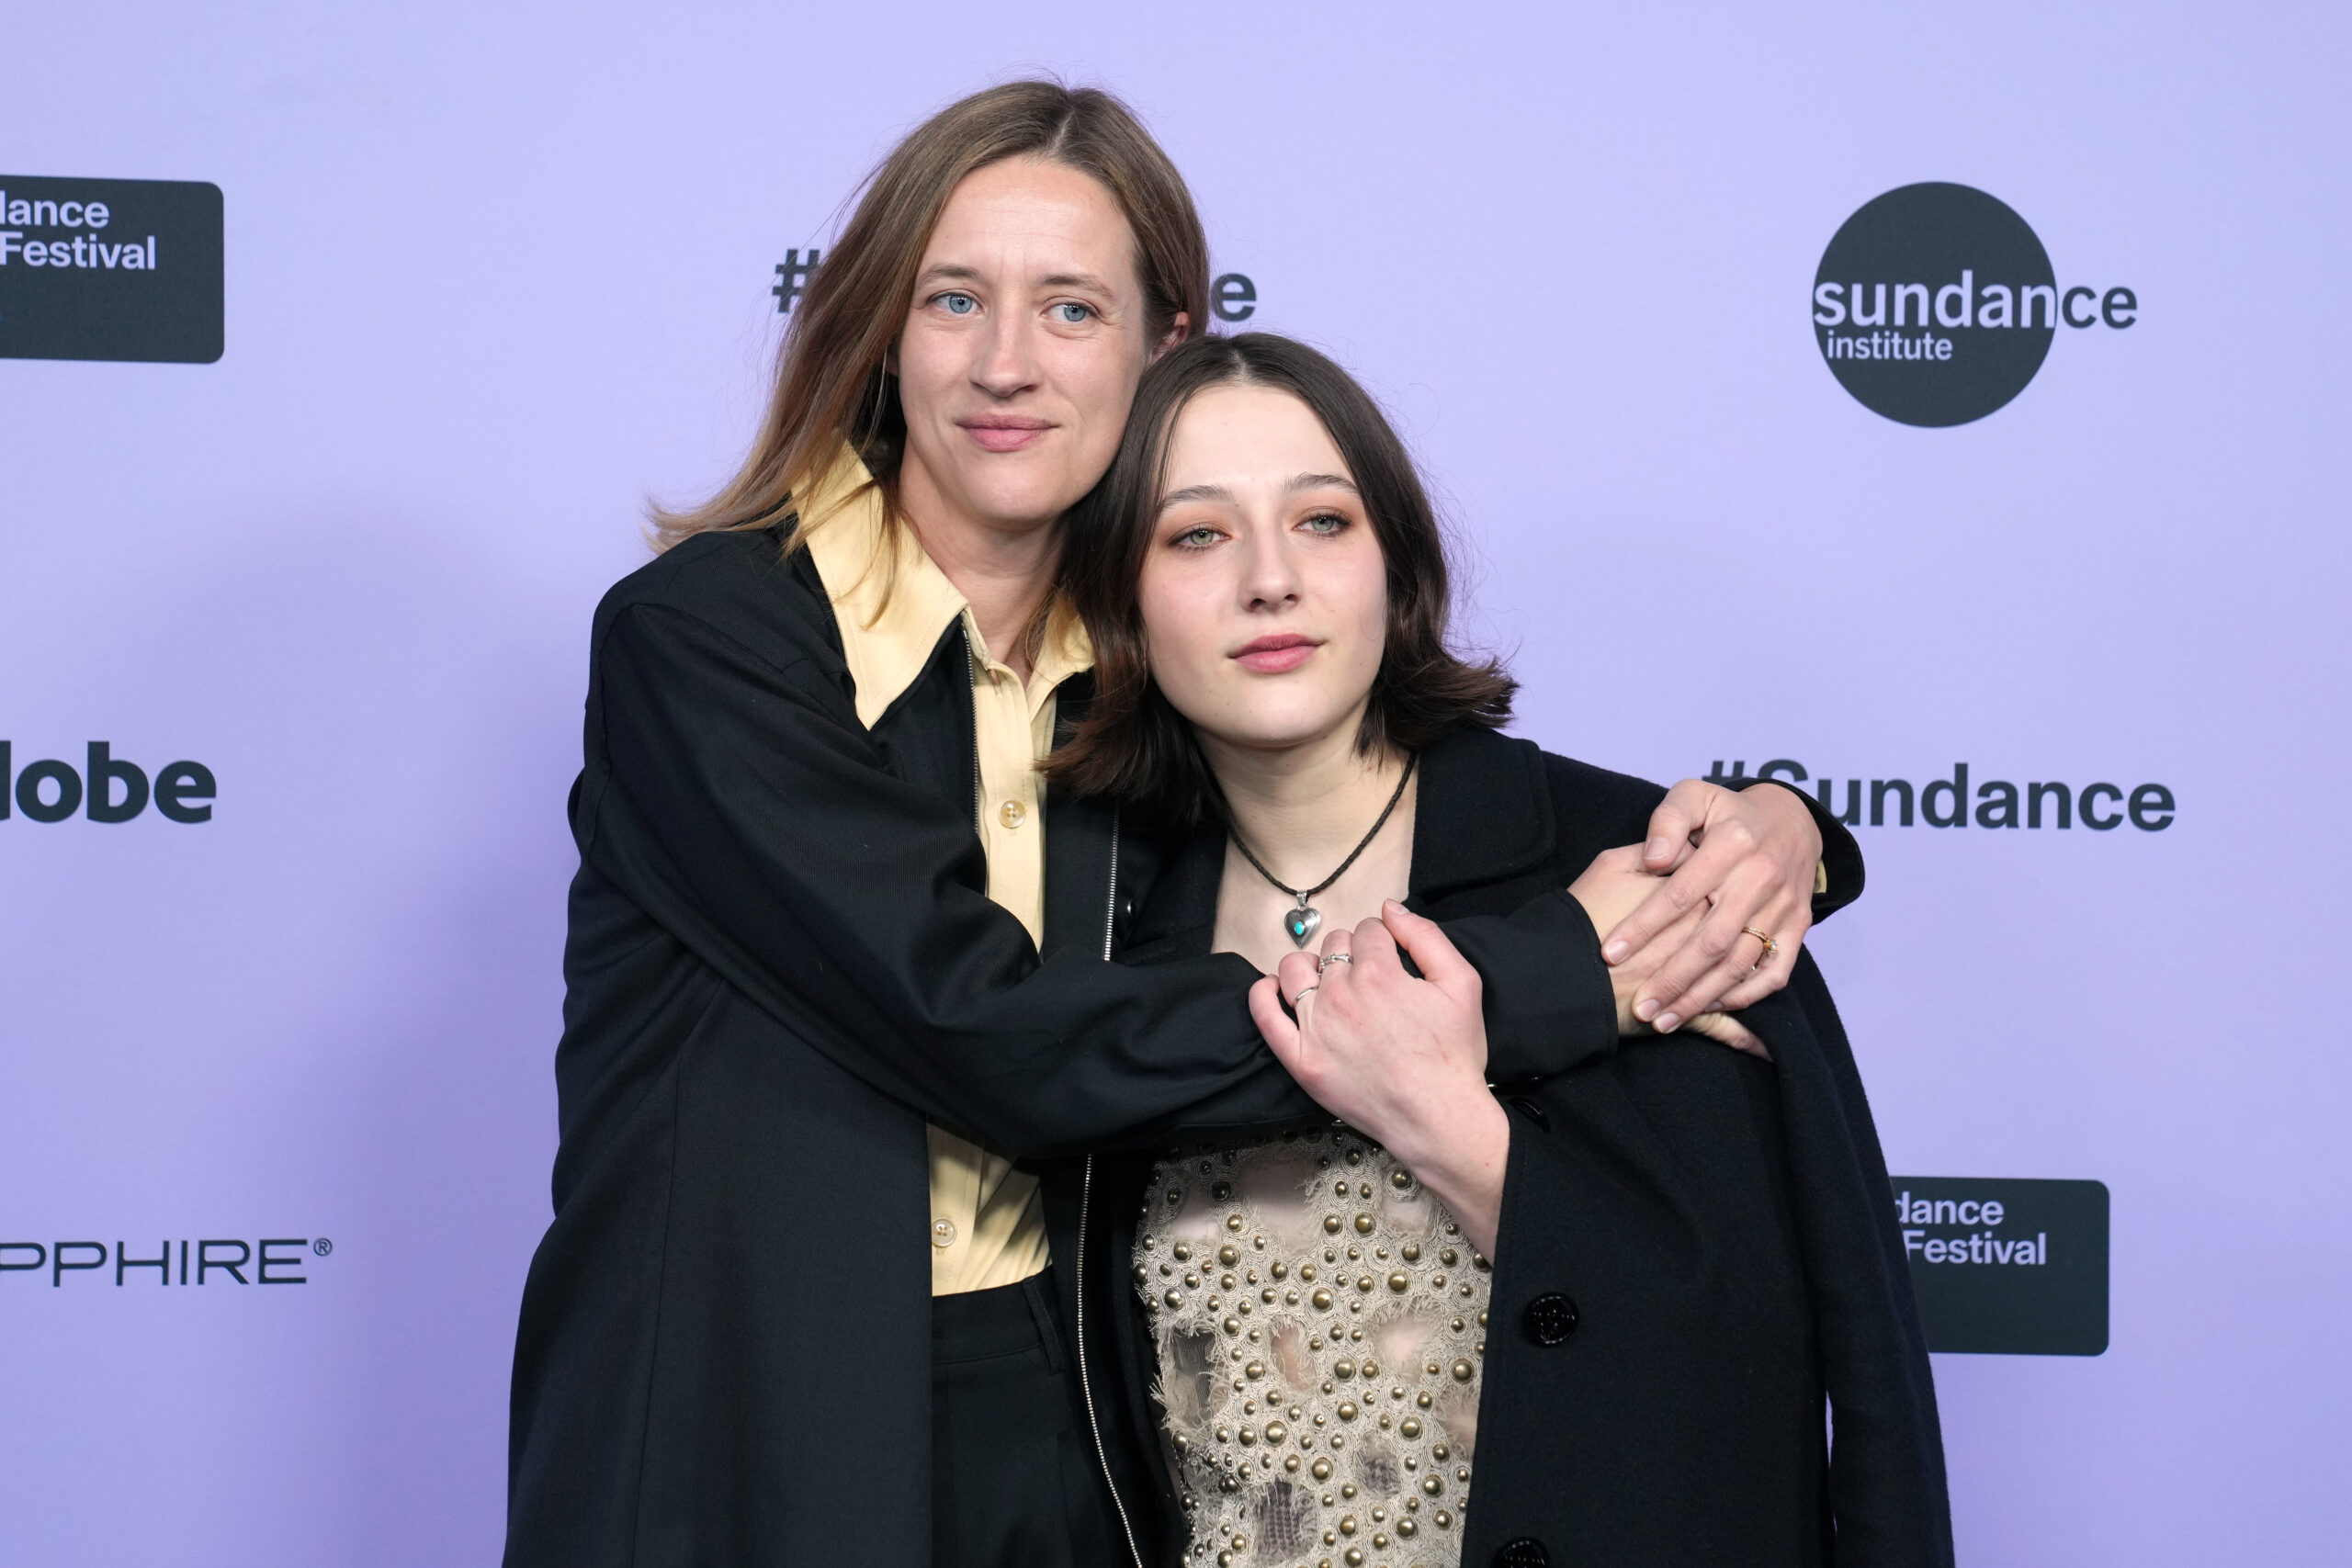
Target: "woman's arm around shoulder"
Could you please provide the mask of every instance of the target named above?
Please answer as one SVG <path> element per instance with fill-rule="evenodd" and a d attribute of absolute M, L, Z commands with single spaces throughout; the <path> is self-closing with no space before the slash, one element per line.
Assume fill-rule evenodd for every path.
<path fill-rule="evenodd" d="M 897 777 L 856 715 L 821 596 L 761 535 L 684 544 L 608 594 L 598 614 L 588 704 L 586 760 L 573 825 L 584 859 L 705 963 L 843 1066 L 941 1123 L 1032 1154 L 1108 1145 L 1185 1114 L 1243 1125 L 1295 1116 L 1310 1108 L 1261 1043 L 1243 998 L 1253 972 L 1238 958 L 1211 958 L 1141 972 L 1075 956 L 1041 966 L 1021 923 L 984 896 L 985 864 L 967 811 Z"/>

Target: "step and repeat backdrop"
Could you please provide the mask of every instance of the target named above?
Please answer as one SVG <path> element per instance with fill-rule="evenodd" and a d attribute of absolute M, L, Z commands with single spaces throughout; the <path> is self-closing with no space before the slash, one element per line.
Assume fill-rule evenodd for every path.
<path fill-rule="evenodd" d="M 1778 776 L 1816 794 L 1863 841 L 1869 895 L 1815 937 L 1868 1075 L 1936 1362 L 1965 1562 L 2148 1565 L 2340 1559 L 2333 1495 L 2352 1449 L 2352 1364 L 2340 1323 L 2352 1262 L 2347 686 L 2347 22 L 2324 6 L 1826 6 L 1780 18 L 1721 7 L 1073 6 L 53 6 L 10 27 L 0 159 L 0 1561 L 46 1564 L 488 1562 L 501 1542 L 508 1357 L 523 1272 L 548 1214 L 563 903 L 589 612 L 604 586 L 644 559 L 643 503 L 707 492 L 747 443 L 776 340 L 865 171 L 913 122 L 975 86 L 1043 70 L 1126 95 L 1190 176 L 1213 233 L 1218 323 L 1300 333 L 1357 367 L 1396 412 L 1443 497 L 1470 569 L 1469 634 L 1510 654 L 1527 687 L 1521 729 L 1555 750 L 1650 776 Z"/>

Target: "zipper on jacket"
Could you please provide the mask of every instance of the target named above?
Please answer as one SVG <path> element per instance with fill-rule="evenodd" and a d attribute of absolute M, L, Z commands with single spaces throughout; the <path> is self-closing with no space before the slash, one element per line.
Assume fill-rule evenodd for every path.
<path fill-rule="evenodd" d="M 1084 1263 L 1089 1225 L 1093 1156 L 1085 1156 L 1078 1231 L 1078 1255 L 1075 1264 L 1076 1330 L 1078 1370 L 1083 1402 L 1099 1463 L 1136 1568 L 1143 1568 L 1143 1560 L 1134 1535 L 1132 1524 L 1111 1472 L 1091 1391 L 1085 1335 L 1086 1303 Z M 1114 806 L 1111 828 L 1109 891 L 1107 897 L 1102 953 L 1105 962 L 1111 959 L 1114 945 L 1118 877 L 1119 814 Z"/>
<path fill-rule="evenodd" d="M 1119 833 L 1120 819 L 1118 808 L 1114 805 L 1110 833 L 1110 864 L 1102 949 L 1102 960 L 1109 963 L 1113 956 L 1117 902 Z"/>

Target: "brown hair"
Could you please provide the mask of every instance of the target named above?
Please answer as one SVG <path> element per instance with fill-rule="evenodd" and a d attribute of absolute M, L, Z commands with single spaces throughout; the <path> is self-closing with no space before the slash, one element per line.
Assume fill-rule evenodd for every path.
<path fill-rule="evenodd" d="M 1385 564 L 1387 618 L 1384 649 L 1356 744 L 1366 754 L 1389 745 L 1414 753 L 1463 723 L 1497 728 L 1509 719 L 1516 682 L 1492 659 L 1464 659 L 1446 645 L 1451 604 L 1445 542 L 1425 488 L 1401 440 L 1371 396 L 1339 364 L 1304 344 L 1268 333 L 1194 339 L 1164 354 L 1143 376 L 1119 452 L 1106 476 L 1078 510 L 1065 546 L 1064 581 L 1091 636 L 1098 689 L 1090 714 L 1046 766 L 1052 776 L 1080 792 L 1157 807 L 1180 824 L 1198 819 L 1211 781 L 1189 727 L 1150 679 L 1140 605 L 1139 580 L 1155 531 L 1171 431 L 1192 398 L 1207 388 L 1230 385 L 1274 388 L 1298 397 L 1325 425 L 1358 489 Z"/>
<path fill-rule="evenodd" d="M 658 548 L 667 548 L 701 531 L 771 527 L 791 513 L 793 495 L 820 483 L 844 442 L 855 450 L 884 493 L 886 519 L 895 520 L 894 484 L 906 428 L 888 356 L 902 328 L 922 256 L 946 201 L 961 179 L 985 165 L 1022 154 L 1046 158 L 1092 175 L 1115 196 L 1134 234 L 1149 342 L 1163 342 L 1182 312 L 1196 332 L 1207 320 L 1209 279 L 1206 241 L 1187 186 L 1170 161 L 1123 103 L 1102 90 L 1026 79 L 977 93 L 938 112 L 904 139 L 868 178 L 853 216 L 812 276 L 786 332 L 773 392 L 752 450 L 738 473 L 707 502 L 686 510 L 651 509 Z"/>

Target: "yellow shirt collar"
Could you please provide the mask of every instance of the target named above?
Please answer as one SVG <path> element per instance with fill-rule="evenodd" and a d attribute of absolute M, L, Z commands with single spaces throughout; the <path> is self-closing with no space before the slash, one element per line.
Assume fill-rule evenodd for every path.
<path fill-rule="evenodd" d="M 810 488 L 810 501 L 801 511 L 801 536 L 834 608 L 861 721 L 869 728 L 920 676 L 947 627 L 961 618 L 976 658 L 991 664 L 968 604 L 905 525 L 886 529 L 883 496 L 861 461 L 845 448 L 826 479 Z M 1080 618 L 1058 597 L 1049 613 L 1046 635 L 1027 687 L 1041 698 L 1071 674 L 1092 667 L 1091 649 Z"/>

